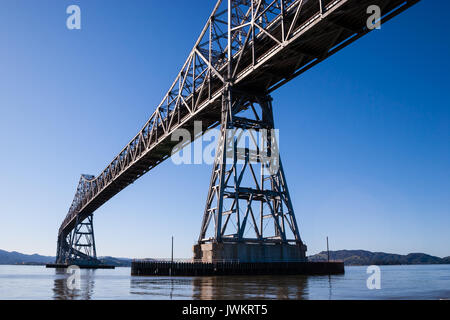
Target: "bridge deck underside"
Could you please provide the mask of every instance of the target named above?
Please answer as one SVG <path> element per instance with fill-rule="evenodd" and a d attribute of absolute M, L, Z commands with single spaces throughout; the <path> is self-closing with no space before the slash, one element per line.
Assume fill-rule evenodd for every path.
<path fill-rule="evenodd" d="M 320 15 L 318 1 L 310 1 L 306 3 L 294 29 L 298 33 L 298 37 L 288 43 L 280 45 L 264 33 L 260 33 L 255 40 L 254 46 L 255 50 L 254 54 L 249 50 L 243 53 L 234 80 L 234 90 L 266 94 L 271 92 L 361 37 L 370 31 L 366 26 L 368 15 L 366 11 L 369 5 L 377 5 L 382 9 L 383 23 L 415 4 L 418 0 L 407 1 L 403 0 L 323 0 L 325 11 Z M 133 163 L 123 170 L 105 187 L 91 198 L 78 213 L 78 217 L 82 220 L 140 177 L 171 156 L 172 149 L 178 142 L 172 142 L 170 132 L 165 132 L 162 128 L 158 128 L 159 135 L 158 142 L 146 149 Z M 190 114 L 184 109 L 178 109 L 178 124 L 172 128 L 184 128 L 193 133 L 194 129 L 194 121 L 202 121 L 204 129 L 211 128 L 220 124 L 221 94 L 223 87 L 223 82 L 217 77 L 211 77 L 210 93 L 198 93 L 194 98 L 201 102 L 201 106 L 194 114 Z M 63 223 L 60 229 L 60 235 L 65 236 L 75 227 L 76 217 L 69 217 Z M 282 30 L 281 23 L 275 23 L 270 28 L 270 34 L 276 37 L 281 37 Z M 294 11 L 287 16 L 285 21 L 294 20 Z M 254 63 L 254 56 L 259 63 Z"/>

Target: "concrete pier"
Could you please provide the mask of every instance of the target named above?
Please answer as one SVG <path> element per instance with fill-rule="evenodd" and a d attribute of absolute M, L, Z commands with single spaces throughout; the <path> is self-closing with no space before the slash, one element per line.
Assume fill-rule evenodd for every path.
<path fill-rule="evenodd" d="M 204 244 L 198 244 L 193 246 L 194 260 L 212 264 L 213 261 L 236 261 L 249 263 L 272 262 L 272 261 L 279 262 L 306 262 L 306 253 L 307 247 L 304 245 L 295 245 L 280 243 L 257 243 L 253 244 L 249 243 L 208 243 Z"/>
<path fill-rule="evenodd" d="M 306 256 L 306 245 L 294 245 L 283 243 L 208 243 L 205 244 L 198 244 L 193 247 L 194 255 L 192 262 L 180 262 L 137 260 L 133 261 L 131 274 L 138 276 L 214 276 L 237 275 L 318 275 L 344 274 L 344 262 L 308 262 Z"/>
<path fill-rule="evenodd" d="M 213 263 L 197 262 L 176 262 L 135 260 L 132 262 L 131 273 L 134 276 L 203 276 L 256 275 L 319 275 L 344 274 L 344 266 L 343 262 L 258 262 L 253 263 L 237 262 L 217 262 Z"/>

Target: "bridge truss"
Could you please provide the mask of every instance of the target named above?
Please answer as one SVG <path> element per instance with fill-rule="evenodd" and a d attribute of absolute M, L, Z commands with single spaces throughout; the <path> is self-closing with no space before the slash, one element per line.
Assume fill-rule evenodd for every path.
<path fill-rule="evenodd" d="M 371 31 L 367 24 L 369 6 L 376 5 L 382 10 L 381 24 L 389 20 L 421 0 L 219 0 L 182 68 L 163 100 L 141 130 L 97 177 L 82 175 L 72 204 L 58 232 L 57 263 L 67 263 L 78 261 L 97 262 L 93 232 L 81 235 L 89 237 L 84 246 L 77 246 L 76 240 L 80 235 L 80 227 L 86 219 L 92 228 L 93 212 L 137 179 L 171 156 L 173 148 L 179 143 L 171 140 L 171 135 L 178 129 L 185 129 L 194 134 L 194 122 L 201 121 L 203 132 L 220 125 L 226 125 L 223 115 L 223 100 L 228 98 L 235 107 L 231 112 L 234 116 L 262 97 L 262 109 L 272 111 L 267 98 L 270 93 Z M 234 189 L 236 197 L 249 201 L 261 200 L 272 205 L 270 215 L 275 224 L 274 239 L 278 241 L 287 241 L 281 225 L 285 221 L 292 234 L 294 242 L 302 243 L 288 193 L 284 173 L 282 169 L 269 179 L 271 187 L 264 192 L 247 189 L 246 196 L 240 194 L 242 190 Z M 214 182 L 211 183 L 199 241 L 224 241 L 222 218 L 226 212 L 223 208 L 215 210 L 210 203 Z M 205 238 L 205 226 L 210 224 L 209 213 L 214 211 L 215 231 L 212 238 Z M 238 230 L 232 237 L 245 240 L 242 234 L 242 225 L 237 225 Z M 269 239 L 261 236 L 262 231 L 255 228 L 255 239 Z M 249 97 L 235 104 L 234 96 Z M 219 197 L 218 204 L 224 201 L 225 191 Z M 246 213 L 242 219 L 251 219 L 250 213 Z M 216 160 L 215 166 L 224 163 Z M 282 204 L 285 209 L 281 215 Z M 221 170 L 220 175 L 227 174 Z"/>

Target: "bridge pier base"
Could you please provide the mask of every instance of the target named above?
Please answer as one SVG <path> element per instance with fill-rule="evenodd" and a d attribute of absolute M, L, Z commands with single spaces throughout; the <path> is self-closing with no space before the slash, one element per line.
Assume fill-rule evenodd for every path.
<path fill-rule="evenodd" d="M 199 261 L 207 263 L 211 263 L 217 261 L 229 261 L 258 263 L 263 262 L 302 262 L 306 261 L 306 245 L 296 245 L 281 243 L 206 243 L 204 244 L 198 244 L 193 246 L 194 257 L 194 261 Z"/>

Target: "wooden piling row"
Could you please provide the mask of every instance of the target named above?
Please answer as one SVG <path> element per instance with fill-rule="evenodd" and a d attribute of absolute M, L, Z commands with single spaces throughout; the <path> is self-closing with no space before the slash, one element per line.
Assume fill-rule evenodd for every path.
<path fill-rule="evenodd" d="M 211 276 L 234 275 L 317 275 L 340 274 L 344 274 L 344 266 L 343 262 L 258 262 L 254 263 L 246 262 L 216 262 L 212 263 L 198 262 L 181 262 L 151 261 L 136 260 L 132 262 L 131 273 L 134 276 Z"/>

